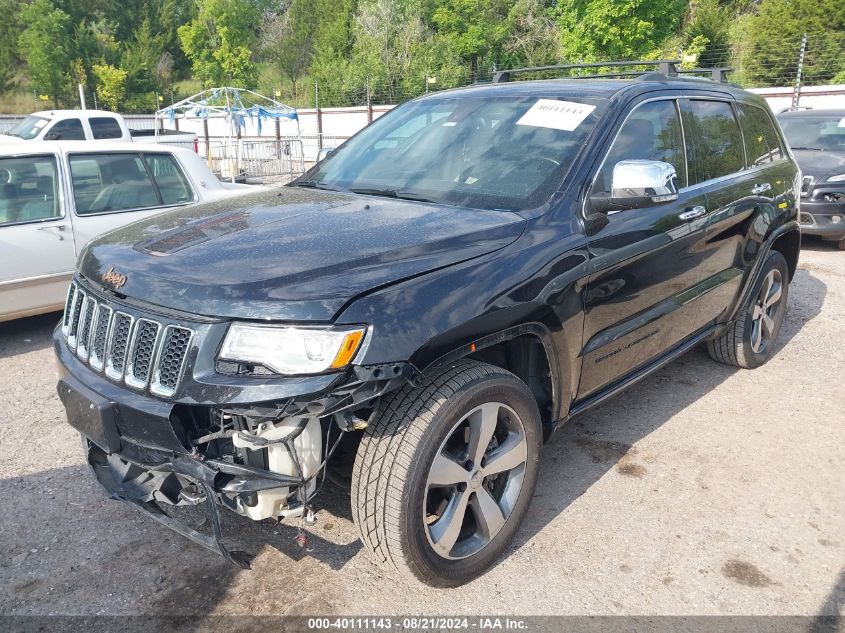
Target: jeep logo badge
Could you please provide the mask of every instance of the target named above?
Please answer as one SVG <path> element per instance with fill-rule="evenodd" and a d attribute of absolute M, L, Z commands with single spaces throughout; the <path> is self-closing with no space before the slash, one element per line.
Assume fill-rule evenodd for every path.
<path fill-rule="evenodd" d="M 101 279 L 104 283 L 111 284 L 116 289 L 118 289 L 125 285 L 127 279 L 126 275 L 121 274 L 116 271 L 114 267 L 110 267 L 108 271 L 102 275 Z"/>

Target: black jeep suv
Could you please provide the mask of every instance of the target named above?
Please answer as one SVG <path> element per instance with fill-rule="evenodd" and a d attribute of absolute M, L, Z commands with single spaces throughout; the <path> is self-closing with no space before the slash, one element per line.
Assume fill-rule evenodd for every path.
<path fill-rule="evenodd" d="M 819 236 L 824 240 L 837 242 L 839 249 L 845 250 L 845 109 L 835 110 L 803 110 L 782 112 L 777 117 L 802 173 L 802 182 L 799 220 L 803 234 Z"/>
<path fill-rule="evenodd" d="M 404 104 L 370 125 L 289 186 L 158 215 L 96 239 L 84 251 L 53 341 L 60 366 L 58 389 L 70 423 L 82 433 L 89 463 L 106 491 L 242 566 L 248 557 L 223 545 L 220 506 L 256 520 L 292 517 L 306 524 L 313 498 L 339 455 L 352 453 L 351 507 L 362 541 L 377 560 L 434 586 L 460 585 L 483 572 L 506 547 L 526 513 L 537 479 L 541 445 L 556 427 L 703 342 L 715 360 L 745 368 L 759 367 L 773 355 L 800 249 L 798 169 L 763 99 L 717 81 L 650 73 L 640 78 L 501 82 L 432 94 Z M 202 505 L 210 515 L 213 533 L 194 531 L 166 505 Z"/>

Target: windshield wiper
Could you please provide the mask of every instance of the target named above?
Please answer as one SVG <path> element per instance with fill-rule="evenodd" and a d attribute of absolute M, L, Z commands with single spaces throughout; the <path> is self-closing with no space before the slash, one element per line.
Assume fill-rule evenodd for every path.
<path fill-rule="evenodd" d="M 393 189 L 367 188 L 350 188 L 349 191 L 359 194 L 395 198 L 420 202 L 435 203 L 440 203 L 412 192 Z"/>
<path fill-rule="evenodd" d="M 825 151 L 820 148 L 812 147 L 811 147 L 789 146 L 794 150 L 802 150 L 821 151 Z"/>
<path fill-rule="evenodd" d="M 314 180 L 306 180 L 297 182 L 295 181 L 288 184 L 288 186 L 296 187 L 313 188 L 322 190 L 335 191 L 344 191 L 343 189 L 335 187 L 330 186 Z"/>

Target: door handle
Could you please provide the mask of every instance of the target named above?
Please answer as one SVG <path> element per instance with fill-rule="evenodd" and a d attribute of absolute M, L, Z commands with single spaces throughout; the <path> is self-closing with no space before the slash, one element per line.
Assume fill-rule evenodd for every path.
<path fill-rule="evenodd" d="M 755 185 L 752 189 L 752 194 L 759 195 L 768 192 L 772 188 L 770 183 L 762 183 Z"/>
<path fill-rule="evenodd" d="M 706 214 L 706 208 L 701 205 L 697 205 L 686 211 L 685 211 L 677 216 L 682 220 L 689 220 L 697 218 L 702 216 Z"/>
<path fill-rule="evenodd" d="M 36 229 L 40 231 L 54 230 L 60 233 L 57 237 L 59 241 L 64 241 L 64 236 L 60 234 L 67 230 L 65 225 L 52 225 L 50 226 L 41 226 Z"/>

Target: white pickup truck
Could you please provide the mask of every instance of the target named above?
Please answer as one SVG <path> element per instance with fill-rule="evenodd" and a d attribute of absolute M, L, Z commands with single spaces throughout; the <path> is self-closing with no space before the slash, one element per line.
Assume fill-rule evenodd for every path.
<path fill-rule="evenodd" d="M 129 129 L 124 118 L 117 113 L 100 110 L 52 110 L 33 113 L 4 134 L 0 134 L 0 143 L 44 140 L 49 141 L 64 140 L 68 141 L 101 140 L 171 144 L 196 149 L 197 136 L 192 133 L 173 130 L 159 130 L 157 139 L 154 129 L 134 130 Z"/>

